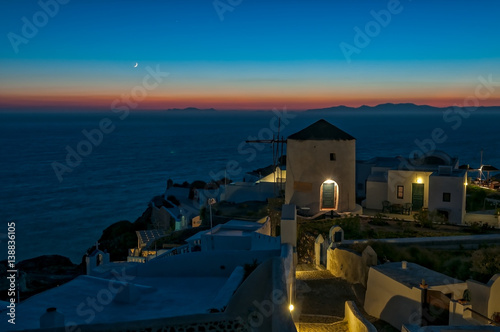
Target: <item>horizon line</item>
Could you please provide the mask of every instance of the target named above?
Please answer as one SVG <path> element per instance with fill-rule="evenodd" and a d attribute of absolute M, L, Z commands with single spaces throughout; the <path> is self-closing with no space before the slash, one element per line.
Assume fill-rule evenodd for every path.
<path fill-rule="evenodd" d="M 285 104 L 279 107 L 267 108 L 233 108 L 197 107 L 189 106 L 181 108 L 180 107 L 164 108 L 141 108 L 129 109 L 130 112 L 202 112 L 206 113 L 217 112 L 262 112 L 271 111 L 274 109 L 285 109 L 291 112 L 326 111 L 337 108 L 349 108 L 354 110 L 362 108 L 375 108 L 380 106 L 389 105 L 393 106 L 404 105 L 419 107 L 428 107 L 438 109 L 442 109 L 459 108 L 463 109 L 470 108 L 500 108 L 500 105 L 458 106 L 460 105 L 436 106 L 425 104 L 417 104 L 410 102 L 402 102 L 398 103 L 388 102 L 373 105 L 367 104 L 363 104 L 359 106 L 349 106 L 342 104 L 331 106 L 316 108 L 287 108 Z M 21 113 L 40 113 L 83 112 L 105 112 L 113 109 L 95 106 L 86 106 L 78 105 L 66 106 L 62 105 L 46 106 L 8 106 L 0 106 L 0 113 L 18 112 Z"/>

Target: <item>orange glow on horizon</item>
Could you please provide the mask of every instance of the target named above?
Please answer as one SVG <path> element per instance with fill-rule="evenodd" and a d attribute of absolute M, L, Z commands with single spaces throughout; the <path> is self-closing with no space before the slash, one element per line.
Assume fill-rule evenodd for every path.
<path fill-rule="evenodd" d="M 342 95 L 342 96 L 311 94 L 294 95 L 286 93 L 274 95 L 268 94 L 264 95 L 258 94 L 238 94 L 233 92 L 232 94 L 197 95 L 193 93 L 189 93 L 170 95 L 152 94 L 141 101 L 136 100 L 137 107 L 127 106 L 131 109 L 163 110 L 171 108 L 184 108 L 188 107 L 207 108 L 214 108 L 220 110 L 269 110 L 275 108 L 280 109 L 284 107 L 290 110 L 302 110 L 332 107 L 342 105 L 352 107 L 359 107 L 363 105 L 374 106 L 385 103 L 413 103 L 419 105 L 428 105 L 437 107 L 460 106 L 472 106 L 464 104 L 465 98 L 457 96 L 448 96 L 427 98 L 410 96 L 404 97 L 383 97 Z M 100 94 L 96 93 L 86 94 L 49 95 L 41 94 L 22 95 L 20 94 L 0 95 L 0 108 L 40 108 L 69 109 L 73 108 L 84 109 L 111 109 L 112 104 L 116 99 L 115 106 L 127 105 L 123 98 L 123 94 Z M 500 106 L 500 98 L 493 98 L 480 102 L 480 106 Z"/>

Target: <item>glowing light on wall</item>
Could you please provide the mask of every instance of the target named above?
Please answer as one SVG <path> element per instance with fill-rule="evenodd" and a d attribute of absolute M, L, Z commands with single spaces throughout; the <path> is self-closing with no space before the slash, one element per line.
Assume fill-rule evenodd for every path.
<path fill-rule="evenodd" d="M 423 179 L 420 177 L 417 178 L 417 183 L 421 184 L 422 182 L 423 184 Z"/>

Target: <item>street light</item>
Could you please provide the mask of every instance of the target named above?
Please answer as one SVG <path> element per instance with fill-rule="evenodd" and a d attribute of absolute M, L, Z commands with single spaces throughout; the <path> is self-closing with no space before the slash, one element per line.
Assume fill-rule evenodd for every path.
<path fill-rule="evenodd" d="M 208 202 L 210 213 L 210 227 L 212 230 L 212 204 L 213 206 L 216 202 L 215 198 L 209 198 L 207 204 Z"/>
<path fill-rule="evenodd" d="M 211 240 L 211 244 L 212 250 L 214 249 L 213 236 L 213 232 L 212 215 L 212 205 L 216 203 L 216 202 L 215 198 L 209 198 L 207 202 L 209 206 L 210 216 L 210 226 Z"/>

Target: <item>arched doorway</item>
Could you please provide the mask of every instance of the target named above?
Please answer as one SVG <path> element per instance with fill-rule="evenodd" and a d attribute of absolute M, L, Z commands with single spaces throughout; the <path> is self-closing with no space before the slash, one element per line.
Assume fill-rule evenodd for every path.
<path fill-rule="evenodd" d="M 320 190 L 320 210 L 337 210 L 338 204 L 338 198 L 339 186 L 335 181 L 331 180 L 327 180 L 322 183 Z"/>
<path fill-rule="evenodd" d="M 96 267 L 99 266 L 103 263 L 103 256 L 100 252 L 96 257 Z"/>

